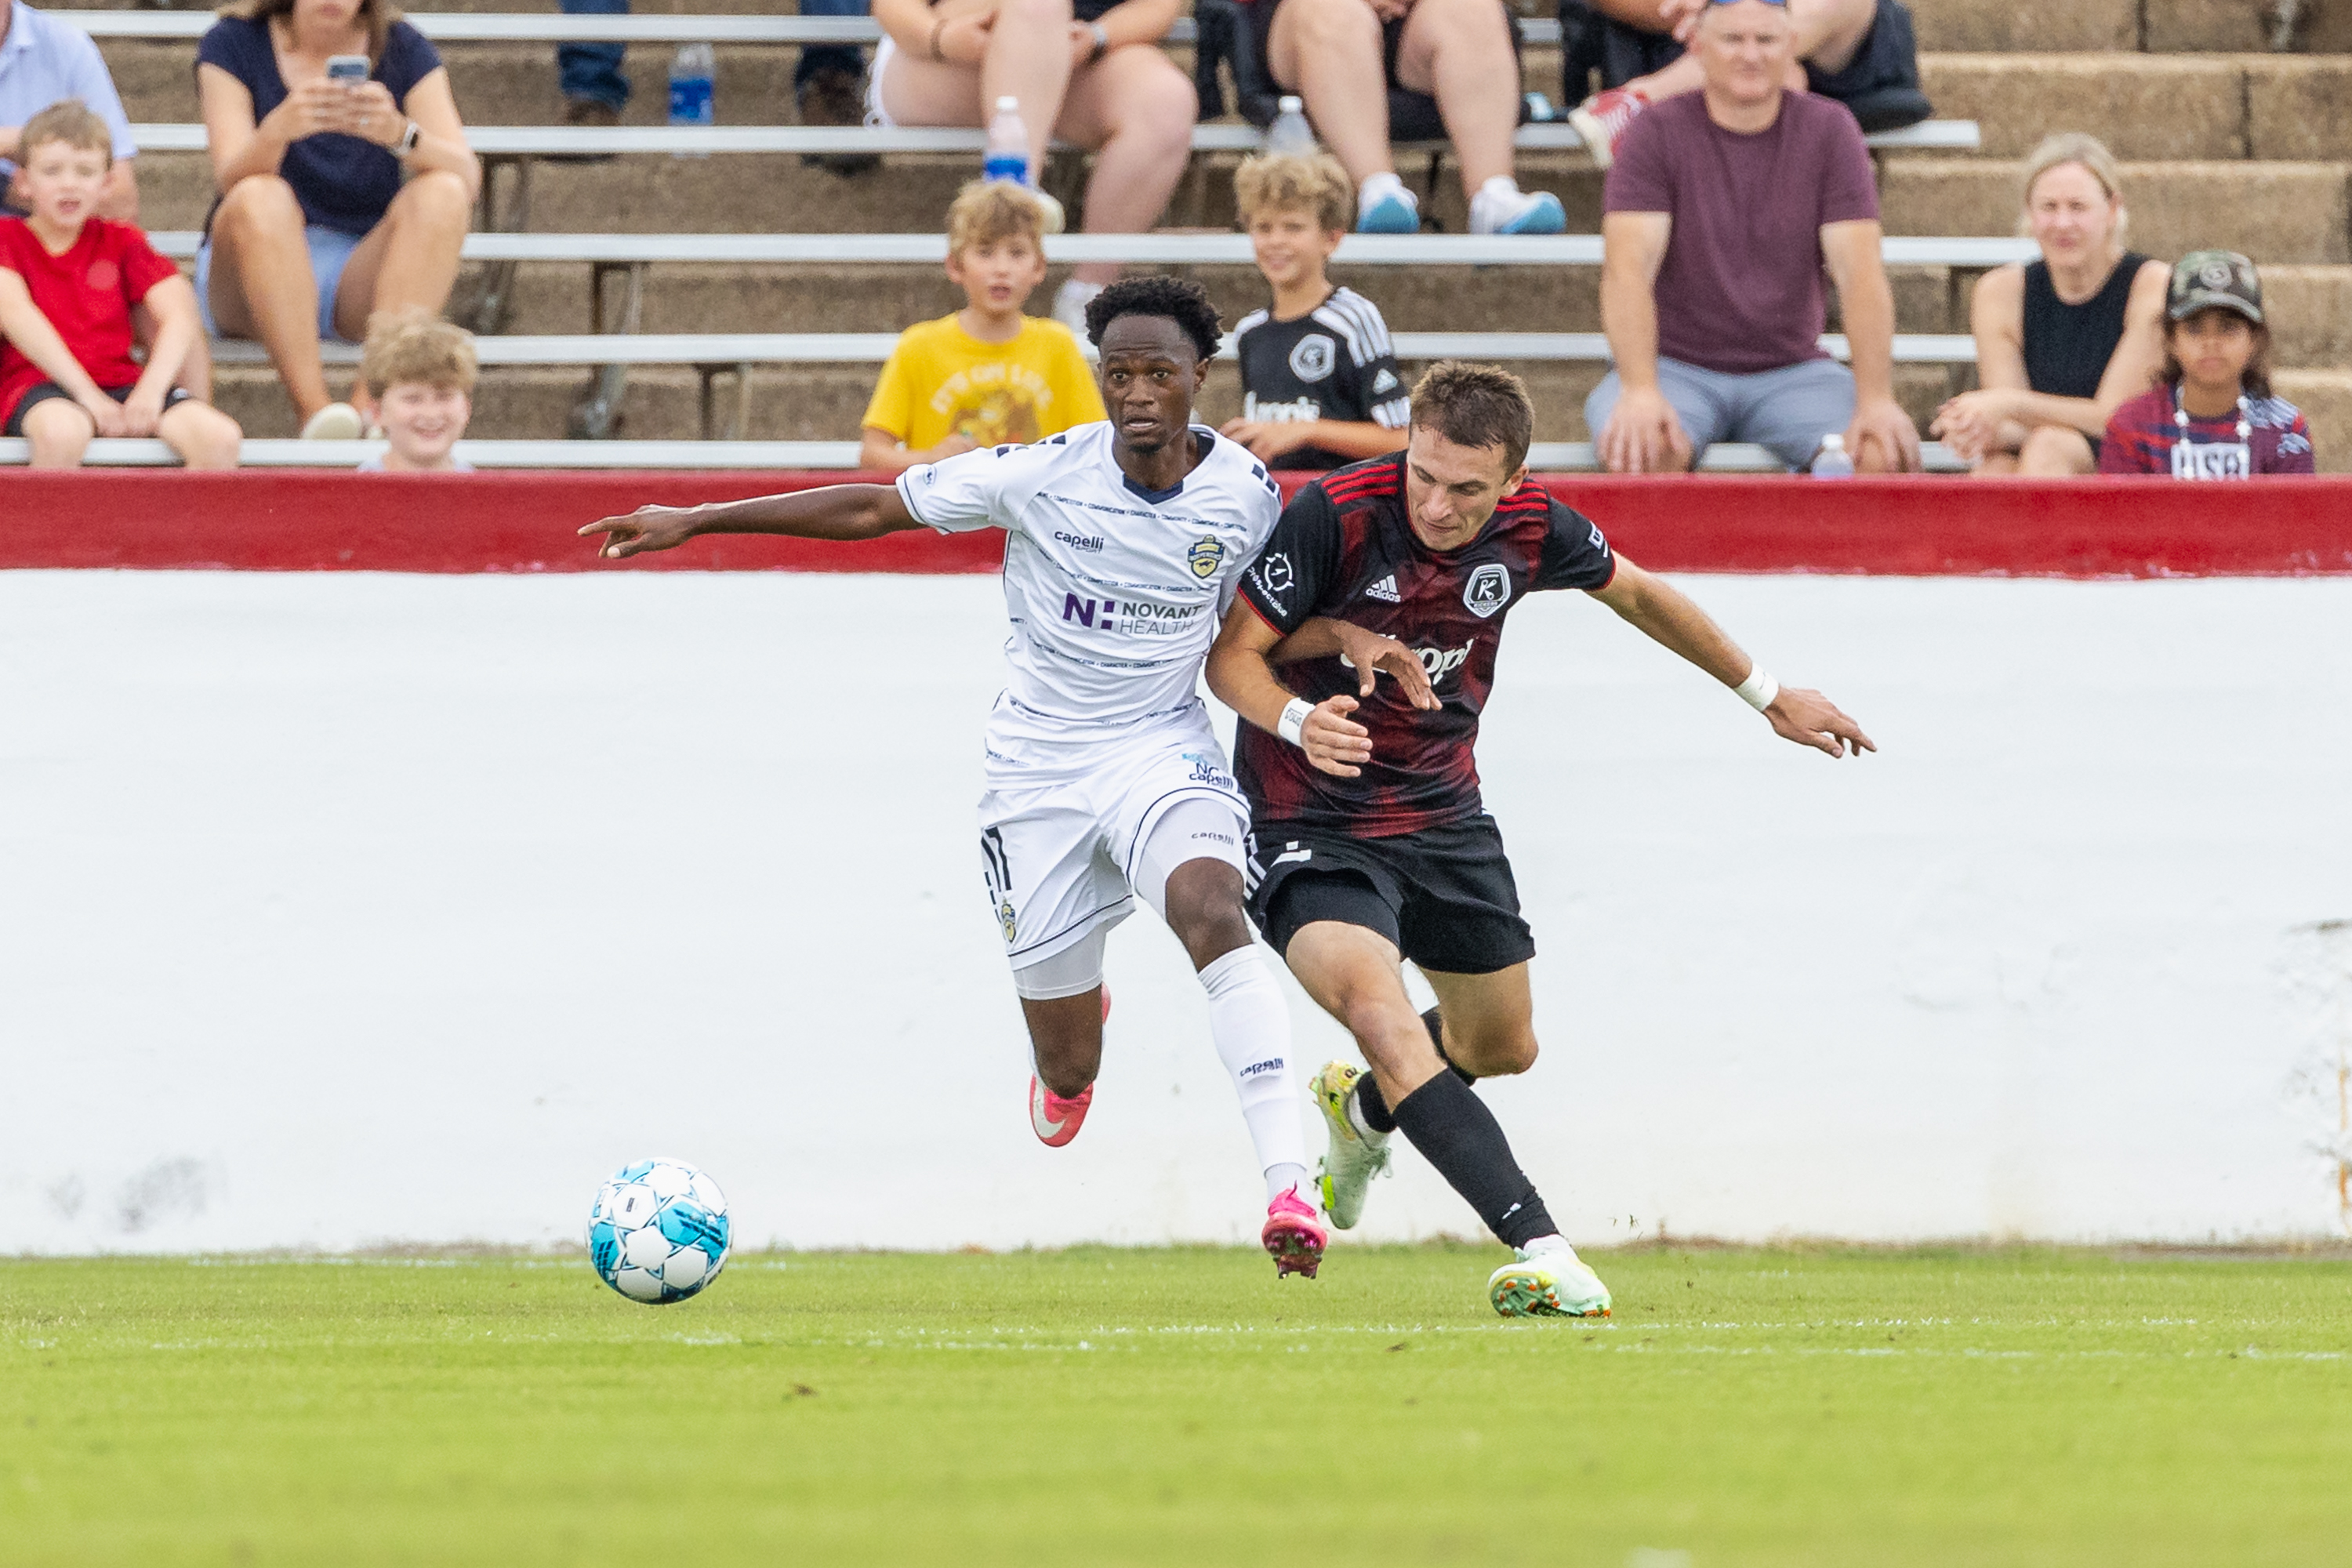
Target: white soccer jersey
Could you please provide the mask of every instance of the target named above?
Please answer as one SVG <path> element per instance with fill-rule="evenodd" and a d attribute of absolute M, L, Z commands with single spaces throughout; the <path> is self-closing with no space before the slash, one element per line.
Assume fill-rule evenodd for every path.
<path fill-rule="evenodd" d="M 1008 533 L 1003 582 L 1013 631 L 1006 647 L 1010 680 L 991 727 L 991 738 L 1080 739 L 1196 706 L 1198 675 L 1243 569 L 1253 560 L 1280 516 L 1280 493 L 1263 465 L 1240 446 L 1200 426 L 1192 429 L 1204 458 L 1177 486 L 1161 493 L 1143 490 L 1114 460 L 1112 426 L 1098 421 L 1028 446 L 1002 446 L 908 468 L 897 484 L 912 516 L 943 533 L 1001 527 Z"/>

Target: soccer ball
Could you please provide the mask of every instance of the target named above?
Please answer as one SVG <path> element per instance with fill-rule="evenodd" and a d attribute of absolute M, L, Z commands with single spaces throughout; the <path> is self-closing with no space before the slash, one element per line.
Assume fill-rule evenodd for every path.
<path fill-rule="evenodd" d="M 694 1296 L 719 1274 L 729 1253 L 730 1228 L 725 1196 L 707 1174 L 677 1160 L 656 1159 L 633 1163 L 617 1173 L 600 1188 L 589 1215 L 586 1237 L 593 1268 L 606 1284 L 630 1300 L 649 1304 L 668 1304 Z"/>

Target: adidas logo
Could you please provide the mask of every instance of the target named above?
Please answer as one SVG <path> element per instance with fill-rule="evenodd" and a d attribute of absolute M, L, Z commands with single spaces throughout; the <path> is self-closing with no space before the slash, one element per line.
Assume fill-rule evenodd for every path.
<path fill-rule="evenodd" d="M 1391 574 L 1371 585 L 1365 592 L 1366 597 L 1393 604 L 1402 602 L 1394 574 Z"/>

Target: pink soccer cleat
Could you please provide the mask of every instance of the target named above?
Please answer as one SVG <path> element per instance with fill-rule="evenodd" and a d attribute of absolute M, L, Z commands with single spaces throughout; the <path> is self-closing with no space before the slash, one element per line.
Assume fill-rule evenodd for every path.
<path fill-rule="evenodd" d="M 1092 1084 L 1075 1097 L 1064 1099 L 1049 1090 L 1033 1075 L 1030 1100 L 1033 1130 L 1041 1142 L 1049 1147 L 1061 1148 L 1075 1139 L 1083 1123 L 1091 1101 Z"/>
<path fill-rule="evenodd" d="M 1616 149 L 1632 121 L 1650 105 L 1645 96 L 1630 88 L 1608 89 L 1591 97 L 1568 115 L 1570 124 L 1583 140 L 1596 167 L 1605 171 L 1612 165 Z"/>
<path fill-rule="evenodd" d="M 1315 1279 L 1328 1237 L 1316 1215 L 1316 1211 L 1294 1188 L 1278 1195 L 1268 1205 L 1267 1218 L 1261 1233 L 1262 1243 L 1276 1263 L 1278 1279 L 1296 1272 Z"/>

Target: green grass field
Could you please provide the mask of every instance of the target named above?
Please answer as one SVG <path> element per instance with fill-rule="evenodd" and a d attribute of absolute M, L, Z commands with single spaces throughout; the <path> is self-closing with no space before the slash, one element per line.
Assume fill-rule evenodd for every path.
<path fill-rule="evenodd" d="M 1731 1564 L 2324 1563 L 2352 1562 L 2352 1261 L 2140 1256 L 2050 1250 L 1642 1249 L 1596 1257 L 1620 1303 L 1613 1323 L 1497 1321 L 1480 1290 L 1498 1251 L 1464 1247 L 1341 1249 L 1318 1281 L 1276 1283 L 1262 1256 L 1206 1248 L 939 1256 L 743 1255 L 704 1299 L 662 1310 L 628 1304 L 577 1264 L 541 1258 L 0 1261 L 0 1563 L 43 1564 L 877 1563 L 1422 1563 Z"/>

